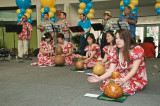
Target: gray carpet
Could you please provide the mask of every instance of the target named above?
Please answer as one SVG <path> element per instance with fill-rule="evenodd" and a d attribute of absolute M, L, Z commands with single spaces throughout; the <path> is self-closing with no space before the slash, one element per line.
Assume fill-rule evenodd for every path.
<path fill-rule="evenodd" d="M 153 68 L 155 64 L 160 68 L 160 59 L 147 59 L 146 62 L 148 78 L 148 83 L 147 87 L 143 90 L 138 92 L 134 95 L 128 97 L 124 103 L 113 102 L 98 100 L 95 98 L 84 97 L 84 94 L 89 93 L 97 94 L 101 94 L 103 92 L 99 89 L 100 83 L 92 84 L 87 81 L 87 75 L 84 73 L 80 73 L 69 70 L 75 66 L 63 67 L 51 67 L 41 68 L 37 66 L 30 66 L 30 62 L 36 61 L 36 57 L 31 61 L 26 61 L 18 64 L 15 60 L 8 62 L 0 62 L 0 106 L 160 106 L 160 73 L 160 69 Z M 88 70 L 85 72 L 90 72 L 93 70 Z M 155 72 L 155 75 L 152 75 L 152 72 Z"/>

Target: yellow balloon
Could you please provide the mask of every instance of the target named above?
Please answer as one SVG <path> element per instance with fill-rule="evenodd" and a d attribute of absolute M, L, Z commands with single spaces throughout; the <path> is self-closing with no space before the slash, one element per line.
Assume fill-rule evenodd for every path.
<path fill-rule="evenodd" d="M 139 2 L 138 0 L 131 0 L 131 2 L 129 2 L 135 6 L 137 6 Z"/>
<path fill-rule="evenodd" d="M 78 14 L 80 14 L 84 13 L 84 10 L 82 9 L 78 9 Z"/>
<path fill-rule="evenodd" d="M 20 13 L 20 9 L 17 9 L 16 12 L 18 15 Z"/>
<path fill-rule="evenodd" d="M 156 3 L 155 5 L 155 9 L 160 8 L 160 3 Z"/>
<path fill-rule="evenodd" d="M 160 0 L 155 0 L 159 3 L 160 3 Z"/>
<path fill-rule="evenodd" d="M 123 0 L 120 2 L 120 6 L 124 5 L 123 2 Z"/>
<path fill-rule="evenodd" d="M 51 12 L 49 12 L 49 16 L 50 18 L 54 16 L 55 15 Z"/>
<path fill-rule="evenodd" d="M 47 7 L 52 8 L 54 5 L 55 7 L 55 2 L 57 1 L 53 0 L 40 0 L 41 4 L 43 7 Z"/>
<path fill-rule="evenodd" d="M 44 8 L 42 8 L 41 11 L 42 14 L 44 12 Z"/>
<path fill-rule="evenodd" d="M 32 10 L 30 9 L 26 9 L 26 13 L 32 14 Z"/>
<path fill-rule="evenodd" d="M 27 20 L 28 19 L 30 18 L 30 14 L 28 13 L 23 14 L 27 16 Z"/>
<path fill-rule="evenodd" d="M 94 18 L 94 14 L 92 13 L 88 13 L 87 16 L 88 19 L 90 20 Z"/>
<path fill-rule="evenodd" d="M 133 11 L 135 7 L 135 5 L 131 4 L 130 4 L 129 5 L 132 9 Z"/>
<path fill-rule="evenodd" d="M 91 8 L 89 13 L 94 13 L 96 11 L 92 8 Z"/>
<path fill-rule="evenodd" d="M 124 15 L 125 15 L 124 11 L 123 14 Z"/>
<path fill-rule="evenodd" d="M 87 6 L 86 5 L 84 2 L 81 2 L 79 5 L 80 8 L 83 9 Z"/>
<path fill-rule="evenodd" d="M 50 12 L 55 13 L 56 13 L 56 8 L 52 7 L 51 9 L 50 7 Z"/>

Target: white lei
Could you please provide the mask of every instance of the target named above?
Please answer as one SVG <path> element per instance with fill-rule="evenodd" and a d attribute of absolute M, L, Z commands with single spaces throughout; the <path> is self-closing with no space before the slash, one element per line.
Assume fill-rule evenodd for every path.
<path fill-rule="evenodd" d="M 120 52 L 119 50 L 119 62 L 122 69 L 126 69 L 128 67 L 127 62 L 126 60 L 125 64 L 125 68 L 122 64 L 124 63 L 124 61 L 121 57 Z"/>

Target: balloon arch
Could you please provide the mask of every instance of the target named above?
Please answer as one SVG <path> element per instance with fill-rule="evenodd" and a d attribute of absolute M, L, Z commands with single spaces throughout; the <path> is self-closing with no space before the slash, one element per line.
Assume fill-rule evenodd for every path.
<path fill-rule="evenodd" d="M 32 14 L 32 10 L 30 9 L 31 5 L 31 0 L 16 0 L 16 3 L 19 8 L 16 12 L 17 12 L 17 18 L 18 16 L 17 22 L 21 22 L 22 19 L 21 19 L 23 15 L 26 15 L 27 17 L 27 22 L 32 23 L 31 14 Z M 57 0 L 40 0 L 41 4 L 44 7 L 41 10 L 41 15 L 42 19 L 41 19 L 43 22 L 44 18 L 44 12 L 48 12 L 49 13 L 50 21 L 51 19 L 54 23 L 56 20 L 56 8 L 54 8 L 56 1 Z M 83 13 L 84 14 L 86 15 L 86 18 L 90 20 L 94 18 L 94 14 L 95 10 L 93 9 L 93 5 L 92 0 L 79 0 L 80 4 L 79 5 L 78 13 L 79 15 Z M 121 16 L 124 15 L 124 7 L 126 6 L 130 6 L 132 8 L 132 12 L 130 13 L 133 13 L 137 15 L 138 13 L 138 5 L 139 1 L 137 0 L 122 0 L 120 3 Z M 160 0 L 155 0 L 158 2 L 155 5 L 156 12 L 159 16 L 160 14 Z"/>
<path fill-rule="evenodd" d="M 78 12 L 79 15 L 83 13 L 84 14 L 86 15 L 86 18 L 90 20 L 94 18 L 94 12 L 92 0 L 79 0 L 80 2 Z"/>
<path fill-rule="evenodd" d="M 18 16 L 17 22 L 21 22 L 23 14 L 24 15 L 28 16 L 27 17 L 27 21 L 28 23 L 32 23 L 32 19 L 31 18 L 32 10 L 28 8 L 32 7 L 31 6 L 31 0 L 16 0 L 16 5 L 20 8 L 16 10 L 18 11 L 16 11 L 17 13 L 17 18 Z"/>

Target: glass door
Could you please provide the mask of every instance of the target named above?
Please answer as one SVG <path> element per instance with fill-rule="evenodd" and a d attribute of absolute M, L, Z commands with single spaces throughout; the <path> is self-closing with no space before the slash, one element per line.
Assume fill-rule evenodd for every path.
<path fill-rule="evenodd" d="M 147 28 L 146 33 L 147 31 L 146 36 L 147 37 L 153 37 L 155 45 L 156 46 L 158 46 L 159 42 L 159 26 L 158 25 L 152 26 L 148 25 Z M 158 54 L 158 47 L 156 47 L 156 58 Z"/>
<path fill-rule="evenodd" d="M 136 40 L 140 39 L 141 41 L 141 43 L 143 43 L 144 37 L 144 27 L 137 26 L 136 29 Z"/>

